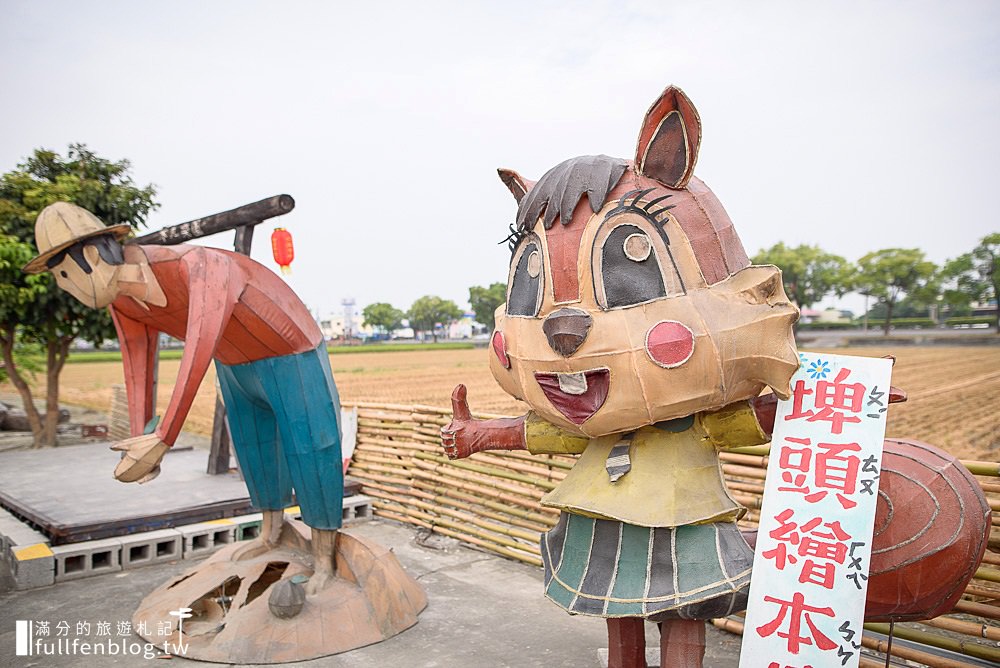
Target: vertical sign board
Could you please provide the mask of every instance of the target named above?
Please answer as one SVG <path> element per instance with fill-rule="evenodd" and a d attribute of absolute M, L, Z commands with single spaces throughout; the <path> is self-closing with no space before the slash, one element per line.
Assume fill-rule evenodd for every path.
<path fill-rule="evenodd" d="M 799 369 L 792 380 L 792 398 L 778 404 L 760 521 L 739 668 L 796 668 L 857 667 L 860 659 L 861 637 L 892 362 L 886 359 L 803 353 Z"/>

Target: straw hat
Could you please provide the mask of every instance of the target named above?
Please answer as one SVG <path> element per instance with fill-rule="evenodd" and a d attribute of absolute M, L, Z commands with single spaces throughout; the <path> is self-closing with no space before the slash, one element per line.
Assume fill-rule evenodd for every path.
<path fill-rule="evenodd" d="M 50 258 L 81 240 L 107 233 L 112 233 L 120 240 L 127 236 L 131 230 L 130 225 L 122 224 L 107 227 L 94 214 L 72 203 L 60 201 L 48 206 L 39 213 L 35 227 L 35 240 L 40 254 L 23 267 L 25 273 L 40 273 L 48 270 L 46 263 Z"/>

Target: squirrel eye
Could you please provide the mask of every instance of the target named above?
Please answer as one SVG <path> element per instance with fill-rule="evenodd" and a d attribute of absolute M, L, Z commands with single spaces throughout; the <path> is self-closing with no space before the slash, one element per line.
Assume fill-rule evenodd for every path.
<path fill-rule="evenodd" d="M 623 250 L 626 257 L 631 260 L 637 262 L 641 262 L 645 260 L 649 257 L 651 250 L 651 243 L 649 239 L 645 234 L 636 233 L 628 236 L 623 243 Z"/>
<path fill-rule="evenodd" d="M 536 249 L 529 254 L 526 267 L 528 276 L 535 279 L 539 274 L 541 269 L 541 258 L 540 254 Z"/>

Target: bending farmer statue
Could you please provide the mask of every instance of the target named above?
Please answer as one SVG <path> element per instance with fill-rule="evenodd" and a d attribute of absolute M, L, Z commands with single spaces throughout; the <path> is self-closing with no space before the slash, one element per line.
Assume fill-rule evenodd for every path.
<path fill-rule="evenodd" d="M 340 406 L 321 332 L 303 303 L 277 275 L 249 258 L 223 250 L 186 245 L 166 246 L 121 245 L 130 228 L 126 224 L 107 227 L 89 212 L 71 203 L 57 202 L 42 210 L 36 222 L 36 242 L 41 253 L 23 269 L 28 273 L 53 272 L 57 285 L 91 308 L 108 307 L 118 332 L 124 366 L 132 437 L 112 446 L 124 454 L 113 475 L 120 481 L 144 483 L 158 476 L 161 459 L 177 438 L 208 366 L 214 358 L 237 457 L 254 506 L 264 511 L 261 536 L 233 553 L 233 560 L 252 558 L 276 547 L 282 528 L 283 509 L 291 504 L 294 487 L 304 522 L 311 528 L 315 571 L 305 588 L 309 595 L 323 590 L 334 576 L 334 546 L 342 515 L 343 481 L 339 419 Z M 153 417 L 153 386 L 157 340 L 160 331 L 185 342 L 177 382 L 162 420 Z"/>

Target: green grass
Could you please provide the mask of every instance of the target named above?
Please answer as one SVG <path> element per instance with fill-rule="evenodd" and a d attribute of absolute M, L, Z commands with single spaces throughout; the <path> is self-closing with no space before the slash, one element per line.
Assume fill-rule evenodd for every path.
<path fill-rule="evenodd" d="M 329 353 L 334 355 L 364 353 L 379 353 L 417 351 L 471 349 L 475 347 L 472 342 L 459 342 L 450 341 L 435 343 L 404 343 L 400 344 L 386 343 L 376 343 L 346 346 L 328 346 Z M 94 363 L 121 362 L 121 355 L 119 351 L 73 351 L 69 357 L 66 363 Z M 160 360 L 177 360 L 181 358 L 183 349 L 166 349 L 160 351 Z"/>
<path fill-rule="evenodd" d="M 340 346 L 328 346 L 328 351 L 335 355 L 339 354 L 399 352 L 414 351 L 471 349 L 476 346 L 471 342 L 461 342 L 447 341 L 436 343 L 404 343 L 400 344 L 390 343 L 373 343 L 360 345 Z"/>

